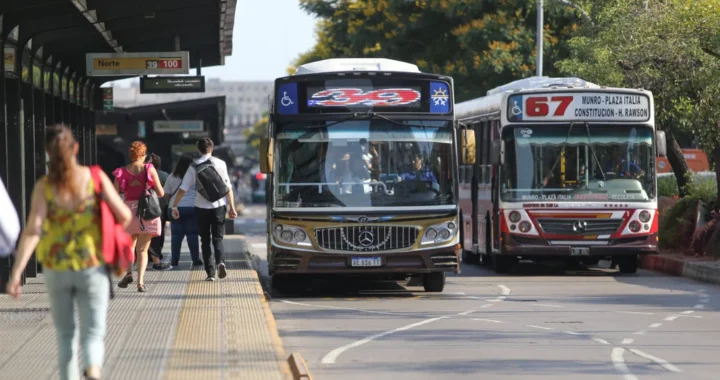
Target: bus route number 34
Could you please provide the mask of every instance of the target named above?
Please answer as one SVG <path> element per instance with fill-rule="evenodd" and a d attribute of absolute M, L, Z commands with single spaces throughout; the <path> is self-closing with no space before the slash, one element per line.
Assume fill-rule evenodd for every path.
<path fill-rule="evenodd" d="M 573 100 L 573 96 L 559 96 L 547 97 L 541 96 L 539 97 L 529 97 L 526 99 L 525 110 L 526 115 L 530 117 L 544 117 L 550 115 L 550 104 L 558 104 L 553 113 L 553 116 L 564 116 L 567 109 Z"/>

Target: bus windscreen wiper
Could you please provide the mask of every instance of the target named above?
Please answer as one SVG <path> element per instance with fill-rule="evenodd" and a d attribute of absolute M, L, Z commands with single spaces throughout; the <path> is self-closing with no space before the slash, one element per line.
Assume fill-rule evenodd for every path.
<path fill-rule="evenodd" d="M 574 126 L 574 122 L 570 122 L 569 130 L 566 136 L 566 138 L 561 148 L 561 153 L 557 158 L 550 170 L 549 172 L 552 176 L 552 173 L 554 169 L 557 165 L 562 157 L 563 157 L 567 143 L 572 132 Z M 544 190 L 545 185 L 541 184 L 541 185 Z"/>
<path fill-rule="evenodd" d="M 590 148 L 592 154 L 600 170 L 602 177 L 602 181 L 606 181 L 605 173 L 593 147 L 589 127 L 589 125 L 586 121 L 584 124 L 588 138 L 588 144 Z M 588 181 L 589 177 L 589 164 L 586 170 L 586 182 Z"/>

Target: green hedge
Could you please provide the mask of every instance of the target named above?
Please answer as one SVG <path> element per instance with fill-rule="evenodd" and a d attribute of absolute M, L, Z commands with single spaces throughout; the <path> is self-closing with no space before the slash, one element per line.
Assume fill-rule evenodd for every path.
<path fill-rule="evenodd" d="M 677 204 L 661 215 L 659 229 L 659 246 L 663 249 L 674 249 L 687 248 L 690 244 L 694 230 L 694 224 L 693 220 L 697 201 L 701 201 L 708 210 L 716 206 L 717 188 L 714 176 L 703 176 L 693 175 L 693 180 L 687 189 L 687 196 L 679 200 Z M 678 195 L 677 183 L 674 176 L 658 177 L 658 195 L 670 197 Z"/>

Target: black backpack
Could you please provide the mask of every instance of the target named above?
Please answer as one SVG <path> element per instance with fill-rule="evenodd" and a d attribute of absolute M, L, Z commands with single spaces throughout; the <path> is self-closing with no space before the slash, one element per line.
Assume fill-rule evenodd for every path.
<path fill-rule="evenodd" d="M 138 208 L 137 215 L 140 220 L 140 227 L 143 232 L 145 228 L 143 221 L 151 221 L 162 215 L 162 208 L 160 204 L 160 201 L 154 189 L 149 188 L 146 183 L 146 187 L 144 192 L 138 201 Z M 147 172 L 147 165 L 146 170 Z"/>
<path fill-rule="evenodd" d="M 211 159 L 210 159 L 198 164 L 193 164 L 196 171 L 196 190 L 202 197 L 211 202 L 214 202 L 219 200 L 226 196 L 230 191 L 230 189 L 221 176 Z"/>

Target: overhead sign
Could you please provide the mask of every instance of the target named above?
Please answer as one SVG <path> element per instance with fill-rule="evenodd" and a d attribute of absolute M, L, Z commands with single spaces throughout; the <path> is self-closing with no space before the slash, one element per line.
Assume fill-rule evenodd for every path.
<path fill-rule="evenodd" d="M 202 120 L 187 120 L 183 121 L 179 120 L 154 120 L 153 123 L 153 130 L 155 133 L 178 132 L 200 132 L 204 131 L 204 124 Z"/>
<path fill-rule="evenodd" d="M 86 54 L 86 60 L 87 76 L 123 76 L 156 75 L 189 74 L 189 52 L 184 51 L 182 52 L 158 52 L 136 53 L 90 53 Z"/>
<path fill-rule="evenodd" d="M 641 122 L 650 120 L 651 112 L 649 98 L 643 94 L 587 92 L 580 93 L 565 93 L 513 95 L 508 98 L 508 104 L 507 117 L 510 122 L 537 122 L 560 121 L 575 121 L 616 122 L 620 121 L 635 122 Z"/>
<path fill-rule="evenodd" d="M 184 93 L 205 92 L 205 76 L 157 76 L 155 77 L 140 77 L 140 93 Z"/>

